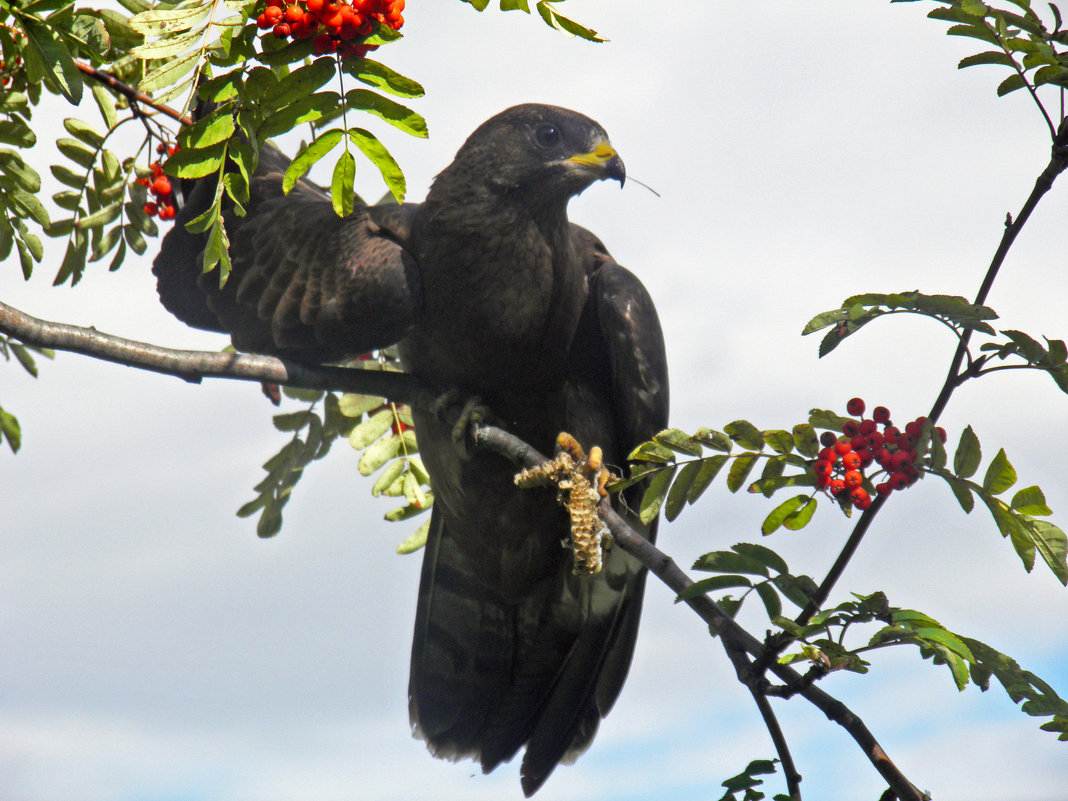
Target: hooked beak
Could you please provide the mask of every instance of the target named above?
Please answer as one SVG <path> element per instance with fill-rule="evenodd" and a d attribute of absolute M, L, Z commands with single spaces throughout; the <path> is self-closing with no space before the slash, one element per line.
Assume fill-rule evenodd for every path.
<path fill-rule="evenodd" d="M 567 159 L 568 162 L 587 167 L 598 173 L 600 179 L 609 179 L 618 180 L 621 186 L 625 183 L 626 173 L 624 164 L 616 151 L 606 140 L 602 139 L 591 152 L 574 155 Z"/>

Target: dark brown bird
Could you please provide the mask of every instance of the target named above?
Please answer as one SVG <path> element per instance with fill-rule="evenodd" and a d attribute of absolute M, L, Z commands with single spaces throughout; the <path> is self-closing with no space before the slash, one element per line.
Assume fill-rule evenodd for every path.
<path fill-rule="evenodd" d="M 205 239 L 175 226 L 154 265 L 163 304 L 190 325 L 231 333 L 235 347 L 308 361 L 334 361 L 398 342 L 406 369 L 432 384 L 480 399 L 491 419 L 545 453 L 552 451 L 558 432 L 569 431 L 585 448 L 600 445 L 607 463 L 622 466 L 630 449 L 667 425 L 668 383 L 662 334 L 653 303 L 637 278 L 615 262 L 595 235 L 568 222 L 567 202 L 598 179 L 625 179 L 624 167 L 601 126 L 585 116 L 557 107 L 530 104 L 510 108 L 478 127 L 435 180 L 423 204 L 358 206 L 347 218 L 337 218 L 325 193 L 305 181 L 285 197 L 280 182 L 288 161 L 270 147 L 261 156 L 246 217 L 226 216 L 234 270 L 222 291 L 215 275 L 201 276 L 198 261 Z M 452 437 L 452 426 L 427 410 L 415 409 L 416 432 L 435 496 L 420 586 L 409 686 L 411 725 L 439 758 L 476 758 L 487 773 L 525 747 L 521 773 L 525 795 L 534 794 L 559 762 L 572 760 L 586 748 L 623 686 L 637 634 L 645 572 L 619 548 L 606 552 L 604 571 L 595 576 L 571 575 L 567 516 L 550 489 L 516 489 L 512 464 L 492 453 L 465 454 Z M 211 184 L 194 186 L 178 223 L 199 213 L 214 194 Z"/>

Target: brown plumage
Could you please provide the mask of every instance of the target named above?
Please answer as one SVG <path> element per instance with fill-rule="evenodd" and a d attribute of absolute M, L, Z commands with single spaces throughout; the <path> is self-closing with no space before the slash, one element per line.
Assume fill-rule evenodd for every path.
<path fill-rule="evenodd" d="M 269 148 L 261 159 L 246 217 L 227 216 L 234 275 L 221 291 L 214 275 L 200 276 L 197 261 L 204 240 L 175 226 L 154 265 L 164 305 L 191 325 L 229 332 L 236 347 L 311 361 L 337 360 L 399 341 L 405 369 L 436 385 L 480 398 L 494 422 L 548 453 L 560 431 L 569 431 L 585 447 L 600 445 L 608 465 L 622 465 L 629 450 L 667 425 L 668 384 L 662 336 L 653 304 L 638 279 L 615 262 L 595 235 L 568 222 L 567 201 L 600 178 L 624 179 L 623 166 L 599 124 L 573 111 L 526 104 L 509 109 L 478 127 L 434 183 L 423 204 L 363 206 L 339 220 L 322 191 L 304 182 L 286 198 L 279 189 L 286 159 Z M 548 488 L 516 489 L 513 466 L 490 452 L 467 456 L 454 443 L 450 426 L 426 410 L 415 409 L 416 432 L 435 495 L 414 633 L 409 693 L 412 728 L 438 757 L 478 759 L 487 773 L 525 747 L 521 776 L 525 794 L 535 793 L 559 761 L 571 760 L 587 747 L 622 687 L 631 658 L 640 614 L 645 571 L 619 548 L 607 551 L 603 573 L 593 577 L 571 575 L 569 553 L 560 544 L 568 535 L 567 515 Z M 195 216 L 213 192 L 208 184 L 194 187 L 178 221 Z"/>

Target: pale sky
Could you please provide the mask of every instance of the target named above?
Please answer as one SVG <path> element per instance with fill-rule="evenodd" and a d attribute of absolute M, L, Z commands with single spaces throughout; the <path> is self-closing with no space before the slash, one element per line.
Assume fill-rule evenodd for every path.
<path fill-rule="evenodd" d="M 955 69 L 976 43 L 944 37 L 944 25 L 923 19 L 933 3 L 891 5 L 883 0 L 638 3 L 572 0 L 560 8 L 611 39 L 601 46 L 566 38 L 524 14 L 477 13 L 458 0 L 409 0 L 403 41 L 379 51 L 380 59 L 425 84 L 427 97 L 412 103 L 430 122 L 431 140 L 415 141 L 371 121 L 406 169 L 414 201 L 479 122 L 516 102 L 548 102 L 580 110 L 603 124 L 632 175 L 658 190 L 597 185 L 571 204 L 571 218 L 590 228 L 646 283 L 662 314 L 672 372 L 673 425 L 690 430 L 746 417 L 762 428 L 790 428 L 815 407 L 838 409 L 856 394 L 906 420 L 928 411 L 955 345 L 945 328 L 917 317 L 876 322 L 821 361 L 816 338 L 799 336 L 807 319 L 857 292 L 910 290 L 974 295 L 1009 212 L 1016 212 L 1049 157 L 1048 133 L 1026 94 L 997 99 L 998 68 Z M 408 655 L 420 558 L 392 553 L 411 527 L 381 520 L 390 503 L 373 499 L 346 444 L 306 471 L 275 540 L 257 540 L 253 522 L 233 516 L 285 438 L 271 428 L 272 408 L 254 385 L 210 380 L 201 386 L 61 353 L 36 380 L 5 366 L 0 402 L 22 420 L 23 451 L 0 451 L 0 792 L 5 801 L 369 801 L 519 799 L 518 760 L 485 778 L 474 764 L 435 761 L 409 733 L 406 696 Z M 774 752 L 751 701 L 699 620 L 654 579 L 627 687 L 587 754 L 549 779 L 538 801 L 719 799 L 721 781 Z M 1068 694 L 1068 632 L 1065 591 L 1041 563 L 1029 576 L 982 508 L 966 517 L 947 489 L 930 479 L 891 499 L 834 596 L 885 589 L 894 605 L 925 611 L 953 630 L 989 643 Z M 1001 689 L 956 693 L 947 670 L 901 648 L 874 655 L 869 676 L 833 675 L 821 686 L 851 705 L 910 778 L 940 801 L 1063 801 L 1068 779 L 1067 747 L 1012 705 Z M 952 441 L 971 423 L 989 457 L 1004 446 L 1024 485 L 1041 485 L 1062 529 L 1068 520 L 1065 396 L 1043 375 L 1006 371 L 962 388 L 942 418 Z M 186 329 L 158 306 L 148 260 L 131 258 L 117 275 L 95 264 L 78 287 L 50 288 L 60 257 L 54 249 L 28 285 L 12 258 L 0 277 L 0 298 L 33 314 L 172 347 L 218 349 L 224 338 Z M 660 545 L 685 568 L 700 554 L 748 539 L 780 550 L 795 571 L 821 575 L 850 529 L 828 503 L 806 530 L 759 537 L 769 502 L 719 487 L 660 532 Z M 989 299 L 1004 327 L 1065 339 L 1067 187 L 1057 186 L 1023 233 Z M 846 734 L 801 700 L 777 704 L 809 799 L 841 801 L 879 797 L 881 781 Z M 372 198 L 384 188 L 365 165 L 357 189 Z M 40 131 L 72 113 L 60 108 Z M 767 794 L 785 790 L 773 776 Z M 760 635 L 760 615 L 746 621 Z"/>

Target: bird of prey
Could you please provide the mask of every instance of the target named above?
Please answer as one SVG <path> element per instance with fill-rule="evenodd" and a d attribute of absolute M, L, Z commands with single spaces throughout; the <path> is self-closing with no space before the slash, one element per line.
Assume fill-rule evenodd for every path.
<path fill-rule="evenodd" d="M 668 380 L 662 333 L 653 303 L 637 277 L 615 262 L 597 236 L 567 220 L 568 200 L 601 179 L 625 180 L 624 166 L 599 123 L 559 107 L 531 104 L 509 108 L 478 127 L 434 181 L 424 203 L 365 205 L 338 219 L 325 192 L 304 180 L 287 196 L 280 185 L 288 160 L 271 146 L 263 150 L 244 217 L 226 213 L 234 271 L 222 290 L 215 275 L 201 275 L 198 259 L 206 241 L 180 224 L 200 214 L 215 193 L 209 180 L 196 181 L 153 266 L 163 304 L 189 325 L 229 333 L 236 348 L 318 363 L 336 361 L 398 342 L 404 368 L 433 386 L 476 398 L 492 422 L 547 454 L 561 431 L 570 432 L 584 448 L 601 446 L 606 464 L 622 466 L 630 449 L 667 426 Z M 645 574 L 638 562 L 619 548 L 607 550 L 599 575 L 573 575 L 566 541 L 569 520 L 551 488 L 517 489 L 514 466 L 496 454 L 457 447 L 452 426 L 434 411 L 415 408 L 416 435 L 435 496 L 419 591 L 409 686 L 411 725 L 433 754 L 446 759 L 474 758 L 487 773 L 525 748 L 521 769 L 522 791 L 533 795 L 560 761 L 569 762 L 587 748 L 624 684 L 637 633 Z M 656 529 L 629 519 L 651 539 Z"/>

